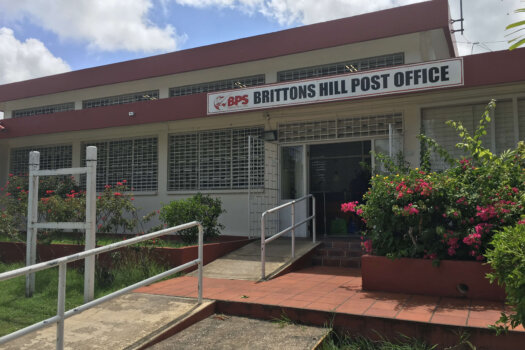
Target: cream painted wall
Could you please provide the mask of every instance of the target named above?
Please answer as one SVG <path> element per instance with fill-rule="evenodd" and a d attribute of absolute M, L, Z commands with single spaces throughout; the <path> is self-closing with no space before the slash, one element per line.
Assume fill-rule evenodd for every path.
<path fill-rule="evenodd" d="M 173 133 L 234 127 L 263 126 L 268 130 L 276 130 L 278 124 L 298 121 L 335 119 L 341 117 L 346 117 L 395 113 L 399 112 L 403 114 L 404 122 L 404 150 L 407 160 L 414 166 L 419 165 L 419 142 L 416 137 L 420 131 L 420 116 L 422 108 L 440 106 L 479 103 L 487 103 L 491 98 L 502 99 L 525 98 L 525 83 L 521 83 L 470 89 L 460 89 L 438 90 L 424 93 L 340 102 L 327 103 L 228 115 L 223 115 L 204 118 L 134 126 L 25 137 L 0 141 L 0 183 L 5 183 L 8 171 L 9 148 L 33 146 L 41 146 L 66 143 L 73 145 L 73 166 L 80 166 L 81 142 L 126 138 L 157 136 L 159 149 L 158 188 L 157 193 L 135 194 L 137 206 L 143 208 L 142 214 L 159 208 L 170 201 L 190 196 L 194 192 L 182 193 L 167 193 L 167 168 L 168 156 L 167 152 L 168 134 Z M 247 235 L 248 226 L 248 191 L 211 191 L 208 193 L 220 197 L 227 212 L 220 220 L 226 227 L 224 234 Z"/>
<path fill-rule="evenodd" d="M 285 70 L 339 62 L 347 60 L 371 57 L 401 52 L 405 53 L 405 63 L 412 63 L 449 57 L 448 48 L 441 29 L 427 32 L 410 34 L 329 48 L 256 61 L 177 74 L 85 89 L 68 91 L 60 93 L 17 100 L 3 103 L 5 118 L 10 118 L 13 110 L 70 102 L 75 102 L 75 109 L 82 109 L 82 100 L 159 89 L 160 98 L 167 98 L 170 87 L 180 86 L 260 74 L 265 74 L 267 83 L 273 83 L 277 81 L 277 72 Z"/>

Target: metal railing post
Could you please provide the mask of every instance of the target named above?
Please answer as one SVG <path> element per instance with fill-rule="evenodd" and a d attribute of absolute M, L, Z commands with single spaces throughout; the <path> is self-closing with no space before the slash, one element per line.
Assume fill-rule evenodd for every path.
<path fill-rule="evenodd" d="M 56 348 L 58 350 L 62 350 L 64 347 L 64 316 L 65 310 L 66 288 L 66 280 L 67 264 L 62 262 L 59 266 L 58 292 L 57 311 L 57 315 L 59 319 L 57 323 Z"/>
<path fill-rule="evenodd" d="M 313 235 L 313 243 L 316 243 L 316 201 L 315 196 L 312 195 L 312 209 L 313 217 L 312 221 L 313 227 L 312 231 Z"/>
<path fill-rule="evenodd" d="M 29 155 L 29 194 L 28 203 L 27 226 L 26 264 L 27 267 L 36 263 L 37 239 L 37 229 L 34 225 L 38 220 L 38 193 L 39 177 L 32 173 L 39 170 L 40 160 L 40 153 L 37 151 L 31 151 Z M 35 273 L 31 273 L 26 276 L 26 297 L 32 297 L 35 289 Z"/>
<path fill-rule="evenodd" d="M 292 250 L 291 255 L 292 259 L 295 258 L 295 205 L 296 201 L 295 200 L 292 202 L 291 209 L 291 221 L 292 227 L 291 234 L 292 232 L 291 243 L 291 248 Z"/>
<path fill-rule="evenodd" d="M 204 232 L 202 224 L 199 223 L 198 228 L 198 303 L 200 304 L 202 303 L 203 293 L 203 238 Z"/>
<path fill-rule="evenodd" d="M 96 177 L 97 155 L 97 148 L 94 146 L 88 146 L 86 149 L 86 165 L 87 169 L 86 182 L 86 224 L 85 251 L 90 250 L 95 248 L 96 244 Z M 93 300 L 94 296 L 95 263 L 95 256 L 90 256 L 85 258 L 84 281 L 84 301 L 85 303 Z"/>
<path fill-rule="evenodd" d="M 263 213 L 261 219 L 261 279 L 265 279 L 265 222 L 264 217 L 265 219 L 265 213 Z"/>
<path fill-rule="evenodd" d="M 251 136 L 248 136 L 248 238 L 250 239 L 252 238 L 251 233 Z"/>

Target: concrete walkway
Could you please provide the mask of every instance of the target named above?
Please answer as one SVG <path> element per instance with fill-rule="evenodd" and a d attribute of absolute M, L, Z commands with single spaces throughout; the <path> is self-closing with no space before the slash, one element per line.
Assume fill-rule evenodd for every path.
<path fill-rule="evenodd" d="M 233 349 L 240 350 L 312 350 L 330 332 L 328 328 L 308 326 L 295 324 L 284 319 L 271 321 L 267 321 L 242 317 L 217 314 L 209 317 L 191 326 L 171 337 L 149 348 L 153 350 L 170 350 L 175 349 L 186 350 L 229 350 Z"/>
<path fill-rule="evenodd" d="M 261 279 L 261 245 L 260 240 L 256 240 L 206 265 L 203 273 L 205 277 L 212 278 L 239 280 L 246 280 L 257 281 Z M 319 243 L 312 243 L 312 239 L 296 238 L 295 243 L 295 259 L 291 259 L 291 238 L 279 238 L 266 245 L 266 275 L 270 276 L 286 267 L 307 253 L 313 250 Z M 197 272 L 195 271 L 189 275 L 196 276 Z"/>
<path fill-rule="evenodd" d="M 195 300 L 169 296 L 135 293 L 131 293 L 116 298 L 65 320 L 65 337 L 64 348 L 73 350 L 96 349 L 134 349 L 145 343 L 155 335 L 161 333 L 167 328 L 173 326 L 213 303 L 212 301 L 205 301 L 198 307 Z M 48 327 L 27 335 L 1 346 L 2 350 L 56 349 L 56 325 L 54 324 Z"/>

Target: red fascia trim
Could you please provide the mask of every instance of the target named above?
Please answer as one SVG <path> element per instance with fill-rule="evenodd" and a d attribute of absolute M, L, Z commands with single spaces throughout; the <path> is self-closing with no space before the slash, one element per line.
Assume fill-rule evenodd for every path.
<path fill-rule="evenodd" d="M 314 24 L 267 34 L 181 51 L 76 71 L 0 86 L 0 102 L 98 86 L 137 80 L 197 70 L 253 61 L 348 44 L 442 28 L 449 28 L 448 0 L 433 0 L 424 2 L 322 23 Z M 451 33 L 446 31 L 447 41 Z"/>
<path fill-rule="evenodd" d="M 45 115 L 2 120 L 2 124 L 6 129 L 0 133 L 0 139 L 45 134 L 135 125 L 207 117 L 207 94 L 197 94 L 173 98 L 96 108 Z M 525 48 L 509 51 L 501 51 L 468 56 L 464 56 L 464 77 L 465 85 L 461 87 L 446 88 L 417 93 L 421 94 L 436 93 L 443 90 L 470 88 L 490 85 L 521 82 L 525 82 L 525 71 L 522 66 L 525 61 Z M 388 95 L 391 97 L 411 94 L 413 93 L 403 93 L 398 95 Z M 127 116 L 130 111 L 136 112 L 134 117 Z M 364 98 L 383 98 L 381 96 Z"/>
<path fill-rule="evenodd" d="M 2 124 L 6 127 L 0 134 L 0 139 L 12 138 L 35 135 L 96 129 L 137 125 L 195 118 L 206 116 L 206 93 L 152 101 L 146 101 L 128 104 L 55 113 L 54 114 L 33 116 L 2 120 Z M 128 112 L 134 112 L 134 116 L 130 117 Z"/>

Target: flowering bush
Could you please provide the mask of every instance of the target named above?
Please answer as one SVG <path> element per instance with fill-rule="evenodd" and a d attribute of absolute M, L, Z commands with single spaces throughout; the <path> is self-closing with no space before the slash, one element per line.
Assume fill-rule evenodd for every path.
<path fill-rule="evenodd" d="M 39 180 L 39 221 L 46 222 L 81 222 L 85 220 L 86 193 L 78 185 L 73 177 L 44 177 Z M 139 219 L 133 196 L 129 191 L 126 179 L 113 186 L 107 185 L 104 190 L 97 197 L 97 210 L 96 219 L 98 232 L 124 233 L 132 231 L 139 225 L 150 220 L 156 212 L 149 214 Z M 0 188 L 0 207 L 2 211 L 0 218 L 0 234 L 6 234 L 16 239 L 20 230 L 24 231 L 27 223 L 28 177 L 9 174 L 9 178 L 5 186 Z M 39 241 L 44 242 L 48 236 L 48 231 L 39 231 Z"/>
<path fill-rule="evenodd" d="M 485 251 L 495 232 L 504 227 L 522 223 L 520 216 L 524 211 L 525 199 L 525 145 L 521 141 L 514 150 L 503 152 L 499 157 L 482 146 L 481 138 L 485 133 L 485 125 L 490 121 L 489 110 L 495 106 L 492 101 L 487 108 L 473 137 L 460 123 L 448 122 L 459 134 L 462 140 L 457 146 L 464 149 L 470 157 L 455 160 L 446 154 L 434 141 L 422 136 L 422 140 L 429 148 L 436 148 L 452 164 L 449 169 L 441 173 L 430 172 L 427 165 L 422 169 L 409 169 L 403 172 L 383 176 L 377 175 L 371 179 L 370 189 L 363 197 L 364 205 L 356 202 L 342 204 L 342 211 L 358 214 L 366 224 L 366 229 L 363 233 L 363 247 L 367 253 L 392 257 L 417 257 L 433 259 L 483 260 Z"/>

